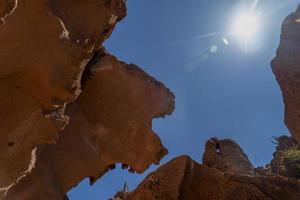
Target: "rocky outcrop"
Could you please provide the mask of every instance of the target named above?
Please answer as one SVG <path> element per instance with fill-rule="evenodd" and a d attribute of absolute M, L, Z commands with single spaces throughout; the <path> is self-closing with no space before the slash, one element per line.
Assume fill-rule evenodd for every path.
<path fill-rule="evenodd" d="M 122 163 L 126 166 L 131 166 L 130 171 L 141 173 L 153 163 L 157 163 L 167 152 L 151 128 L 151 120 L 156 117 L 161 117 L 172 112 L 174 108 L 174 95 L 162 84 L 134 65 L 130 65 L 119 61 L 113 56 L 107 54 L 102 46 L 104 40 L 108 38 L 117 22 L 125 17 L 126 12 L 125 0 L 94 0 L 84 1 L 62 0 L 5 0 L 0 2 L 0 100 L 0 164 L 0 199 L 42 199 L 61 200 L 69 189 L 73 187 L 86 177 L 90 177 L 92 183 L 102 176 L 109 168 L 113 168 L 115 163 Z"/>
<path fill-rule="evenodd" d="M 125 182 L 124 186 L 122 190 L 118 192 L 117 193 L 114 197 L 115 198 L 108 199 L 111 200 L 120 200 L 124 199 L 130 194 L 127 183 Z"/>
<path fill-rule="evenodd" d="M 277 80 L 278 81 L 282 91 L 285 105 L 285 122 L 292 136 L 293 136 L 300 142 L 300 89 L 300 38 L 300 5 L 297 10 L 297 11 L 288 16 L 284 21 L 282 26 L 282 30 L 281 39 L 279 47 L 277 51 L 277 55 L 272 62 L 272 68 Z"/>
<path fill-rule="evenodd" d="M 93 0 L 85 1 L 63 0 L 1 0 L 0 5 L 0 150 L 0 199 L 9 200 L 30 200 L 34 199 L 51 200 L 69 199 L 65 194 L 88 176 L 92 184 L 109 170 L 113 169 L 116 163 L 121 163 L 124 169 L 129 168 L 129 172 L 143 173 L 152 163 L 158 164 L 160 160 L 167 152 L 158 137 L 152 130 L 151 122 L 153 118 L 163 117 L 174 110 L 174 95 L 162 84 L 133 64 L 127 64 L 108 54 L 102 45 L 112 32 L 117 22 L 124 18 L 126 14 L 125 0 Z M 296 179 L 279 176 L 277 174 L 285 175 L 279 169 L 281 154 L 277 153 L 269 168 L 274 173 L 257 173 L 244 152 L 234 141 L 213 138 L 207 142 L 202 166 L 185 155 L 174 159 L 151 174 L 140 184 L 136 190 L 120 197 L 127 200 L 182 199 L 238 200 L 243 199 L 256 200 L 281 199 L 300 200 L 300 182 Z M 300 127 L 298 122 L 300 118 L 299 89 L 300 39 L 300 7 L 296 12 L 287 17 L 283 25 L 280 46 L 272 63 L 272 68 L 282 90 L 286 107 L 285 120 L 292 135 L 300 142 Z M 279 152 L 284 145 L 279 145 Z"/>
<path fill-rule="evenodd" d="M 128 194 L 123 200 L 200 200 L 204 199 L 215 200 L 284 200 L 282 199 L 296 200 L 300 199 L 300 183 L 299 179 L 289 178 L 296 173 L 287 173 L 282 171 L 282 166 L 284 161 L 285 152 L 289 151 L 290 168 L 299 170 L 300 159 L 295 157 L 300 155 L 299 145 L 300 139 L 300 58 L 300 5 L 296 12 L 286 18 L 283 24 L 280 45 L 278 49 L 276 57 L 272 62 L 272 68 L 278 82 L 282 90 L 285 106 L 285 122 L 294 138 L 285 136 L 277 138 L 278 145 L 274 154 L 274 158 L 268 168 L 261 168 L 255 169 L 241 148 L 233 140 L 220 140 L 213 138 L 206 143 L 206 149 L 203 158 L 203 165 L 199 164 L 187 156 L 182 156 L 172 160 L 147 176 L 145 180 L 133 191 Z M 286 172 L 291 170 L 285 166 Z"/>
<path fill-rule="evenodd" d="M 253 175 L 255 174 L 255 170 L 247 156 L 237 143 L 230 139 L 220 140 L 216 138 L 212 138 L 206 142 L 205 149 L 202 162 L 203 164 L 209 166 L 207 167 L 215 168 L 223 172 L 233 173 L 238 174 L 244 174 Z"/>
<path fill-rule="evenodd" d="M 30 170 L 34 149 L 38 144 L 55 142 L 58 133 L 68 124 L 68 118 L 64 113 L 65 106 L 77 98 L 81 90 L 81 75 L 87 63 L 92 57 L 95 50 L 110 34 L 117 21 L 125 17 L 126 9 L 123 0 L 104 1 L 92 0 L 87 2 L 67 0 L 60 1 L 36 0 L 5 0 L 0 2 L 0 16 L 2 20 L 0 27 L 0 99 L 0 153 L 0 188 L 7 187 Z"/>
<path fill-rule="evenodd" d="M 57 143 L 53 145 L 41 145 L 37 148 L 35 165 L 29 174 L 10 189 L 5 198 L 9 200 L 25 199 L 62 199 L 65 193 L 86 177 L 90 177 L 92 183 L 99 178 L 110 169 L 114 168 L 114 163 L 121 163 L 125 166 L 130 166 L 130 172 L 142 173 L 153 163 L 158 163 L 167 152 L 156 135 L 151 131 L 151 121 L 153 117 L 161 117 L 172 112 L 174 105 L 174 96 L 161 84 L 137 67 L 120 62 L 114 57 L 101 52 L 97 55 L 89 66 L 88 73 L 89 78 L 86 82 L 82 93 L 79 99 L 66 108 L 66 113 L 70 116 L 70 123 L 62 133 Z"/>
<path fill-rule="evenodd" d="M 161 200 L 168 199 L 183 199 L 196 200 L 200 199 L 219 200 L 236 200 L 247 199 L 252 200 L 256 199 L 263 200 L 281 200 L 283 199 L 296 200 L 300 198 L 300 181 L 280 177 L 262 176 L 256 176 L 224 173 L 214 168 L 210 168 L 204 165 L 200 165 L 186 156 L 182 156 L 171 161 L 157 170 L 157 171 L 149 175 L 138 188 L 129 195 L 126 199 L 129 200 L 148 200 L 157 199 Z"/>
<path fill-rule="evenodd" d="M 198 200 L 204 200 L 202 199 L 216 200 L 284 200 L 282 199 L 296 200 L 300 199 L 300 181 L 296 179 L 293 179 L 280 176 L 266 176 L 249 174 L 243 173 L 246 171 L 241 169 L 245 166 L 243 161 L 240 167 L 236 167 L 237 171 L 233 170 L 229 172 L 221 171 L 213 167 L 199 164 L 187 156 L 182 156 L 172 160 L 147 176 L 145 180 L 132 192 L 127 195 L 123 200 Z M 232 146 L 228 149 L 236 149 L 237 144 L 230 140 L 223 140 L 228 146 Z M 218 167 L 219 160 L 211 160 L 211 164 Z M 210 151 L 210 145 L 216 141 L 209 140 L 207 144 L 208 151 Z M 210 160 L 207 153 L 204 160 Z M 232 151 L 234 156 L 236 152 L 242 152 L 239 150 L 237 151 Z M 231 162 L 234 159 L 229 157 Z M 236 160 L 241 160 L 237 156 Z M 249 169 L 247 164 L 245 169 Z M 243 156 L 243 160 L 246 158 Z"/>

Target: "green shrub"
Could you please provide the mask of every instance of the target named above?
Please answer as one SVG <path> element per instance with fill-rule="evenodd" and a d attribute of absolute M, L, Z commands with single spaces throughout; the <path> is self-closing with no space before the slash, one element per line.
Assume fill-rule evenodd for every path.
<path fill-rule="evenodd" d="M 283 152 L 282 154 L 281 170 L 283 174 L 289 177 L 300 178 L 300 148 L 296 146 L 294 146 L 289 149 Z"/>

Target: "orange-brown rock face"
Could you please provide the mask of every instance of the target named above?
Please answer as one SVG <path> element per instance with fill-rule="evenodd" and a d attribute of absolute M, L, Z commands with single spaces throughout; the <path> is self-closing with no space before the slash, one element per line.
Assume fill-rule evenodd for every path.
<path fill-rule="evenodd" d="M 86 78 L 81 96 L 67 108 L 66 112 L 70 117 L 70 123 L 62 133 L 57 143 L 52 145 L 41 145 L 37 148 L 35 165 L 31 172 L 8 191 L 5 199 L 12 200 L 22 199 L 26 200 L 37 199 L 53 200 L 62 199 L 65 193 L 86 177 L 90 177 L 92 183 L 103 175 L 109 168 L 113 168 L 115 163 L 122 163 L 131 167 L 130 171 L 142 172 L 153 163 L 157 163 L 167 152 L 156 135 L 151 131 L 151 120 L 155 117 L 161 117 L 172 112 L 174 105 L 174 96 L 168 89 L 137 67 L 120 62 L 114 57 L 99 51 L 88 65 L 88 70 L 83 74 Z"/>
<path fill-rule="evenodd" d="M 150 165 L 159 161 L 167 152 L 162 145 L 159 139 L 151 130 L 151 120 L 155 117 L 160 117 L 170 113 L 174 106 L 174 95 L 160 83 L 135 66 L 119 62 L 116 58 L 105 54 L 102 49 L 102 44 L 109 36 L 118 21 L 125 17 L 126 12 L 125 0 L 88 0 L 84 1 L 64 0 L 1 0 L 0 5 L 0 105 L 0 194 L 7 192 L 5 199 L 62 199 L 65 193 L 85 177 L 91 177 L 92 182 L 101 176 L 110 167 L 115 163 L 123 163 L 132 167 L 131 171 L 142 172 Z M 77 101 L 82 89 L 84 83 L 84 91 L 81 97 Z"/>
<path fill-rule="evenodd" d="M 50 0 L 49 4 L 52 11 L 64 24 L 69 33 L 69 35 L 72 41 L 83 48 L 92 50 L 101 47 L 102 43 L 111 33 L 117 21 L 121 20 L 126 14 L 126 9 L 125 0 L 88 0 L 84 1 L 64 0 Z"/>
<path fill-rule="evenodd" d="M 174 159 L 164 165 L 154 172 L 148 175 L 146 178 L 134 191 L 126 193 L 122 200 L 209 200 L 282 200 L 287 199 L 292 200 L 296 200 L 300 199 L 300 181 L 296 179 L 291 179 L 279 176 L 263 175 L 256 175 L 252 165 L 243 151 L 234 141 L 229 139 L 219 140 L 216 138 L 211 138 L 206 144 L 205 152 L 203 157 L 204 165 L 199 164 L 187 156 L 182 156 Z M 232 164 L 225 169 L 223 165 Z"/>
<path fill-rule="evenodd" d="M 204 165 L 201 165 L 186 156 L 182 156 L 171 161 L 154 172 L 147 176 L 147 178 L 132 192 L 124 200 L 208 200 L 284 200 L 282 199 L 296 200 L 300 199 L 300 182 L 295 179 L 289 179 L 277 176 L 261 176 L 224 173 L 214 168 L 210 168 Z"/>
<path fill-rule="evenodd" d="M 208 140 L 205 147 L 205 152 L 203 156 L 203 164 L 209 167 L 215 168 L 223 172 L 242 174 L 254 175 L 255 173 L 254 167 L 252 165 L 247 156 L 237 143 L 232 140 L 228 139 L 222 140 L 218 140 L 217 138 L 213 138 Z"/>
<path fill-rule="evenodd" d="M 280 45 L 278 49 L 276 58 L 272 62 L 272 68 L 278 82 L 281 88 L 283 94 L 285 106 L 285 122 L 291 134 L 300 142 L 300 77 L 300 24 L 300 6 L 295 13 L 293 13 L 285 19 L 283 23 L 282 30 Z"/>

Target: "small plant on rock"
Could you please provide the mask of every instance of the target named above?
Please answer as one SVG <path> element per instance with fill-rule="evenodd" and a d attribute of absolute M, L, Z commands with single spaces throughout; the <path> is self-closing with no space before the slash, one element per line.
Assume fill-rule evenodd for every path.
<path fill-rule="evenodd" d="M 282 152 L 282 157 L 281 170 L 283 174 L 289 177 L 292 177 L 300 179 L 300 149 L 298 146 L 294 146 L 289 149 Z"/>

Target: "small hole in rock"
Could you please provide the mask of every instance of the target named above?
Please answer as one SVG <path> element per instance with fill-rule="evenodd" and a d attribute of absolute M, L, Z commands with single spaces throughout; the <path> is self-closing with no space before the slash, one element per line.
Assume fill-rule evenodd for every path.
<path fill-rule="evenodd" d="M 10 147 L 14 146 L 14 142 L 9 142 L 8 145 Z"/>

